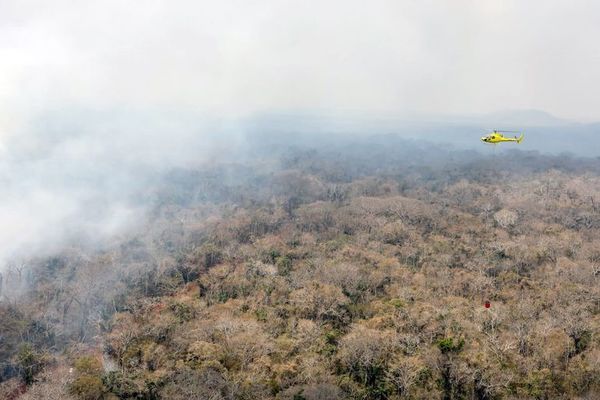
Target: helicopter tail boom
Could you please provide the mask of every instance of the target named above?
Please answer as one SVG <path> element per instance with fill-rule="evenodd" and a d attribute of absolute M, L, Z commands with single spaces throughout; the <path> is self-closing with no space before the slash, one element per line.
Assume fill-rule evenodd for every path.
<path fill-rule="evenodd" d="M 520 144 L 524 137 L 524 135 L 522 132 L 521 134 L 517 139 L 517 143 Z"/>

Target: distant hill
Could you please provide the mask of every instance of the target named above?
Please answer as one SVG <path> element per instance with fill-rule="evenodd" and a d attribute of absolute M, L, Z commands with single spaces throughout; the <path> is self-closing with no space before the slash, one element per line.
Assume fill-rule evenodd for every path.
<path fill-rule="evenodd" d="M 482 120 L 492 123 L 494 126 L 499 125 L 503 126 L 506 125 L 526 127 L 535 126 L 563 126 L 575 124 L 575 122 L 556 117 L 544 111 L 532 109 L 526 110 L 508 110 L 491 113 L 482 118 Z"/>

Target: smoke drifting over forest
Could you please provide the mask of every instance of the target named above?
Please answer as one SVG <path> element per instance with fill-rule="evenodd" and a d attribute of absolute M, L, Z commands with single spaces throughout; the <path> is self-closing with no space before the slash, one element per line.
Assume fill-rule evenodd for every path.
<path fill-rule="evenodd" d="M 198 166 L 236 150 L 236 135 L 229 135 L 224 142 L 214 134 L 215 130 L 198 119 L 191 121 L 187 118 L 152 114 L 79 112 L 72 109 L 67 115 L 50 115 L 34 120 L 30 131 L 6 138 L 0 167 L 3 190 L 0 199 L 2 230 L 0 257 L 4 262 L 11 257 L 19 257 L 39 251 L 46 252 L 66 244 L 64 240 L 75 241 L 83 245 L 90 243 L 100 244 L 105 239 L 140 221 L 152 200 L 150 196 L 151 188 L 160 181 L 161 176 L 173 168 Z"/>
<path fill-rule="evenodd" d="M 251 158 L 274 146 L 284 147 L 291 145 L 315 148 L 325 145 L 378 141 L 377 136 L 388 135 L 445 146 L 450 150 L 477 150 L 470 155 L 492 156 L 505 150 L 482 145 L 478 139 L 485 131 L 481 126 L 492 125 L 494 117 L 468 118 L 460 122 L 362 118 L 340 115 L 334 116 L 312 115 L 268 115 L 236 119 L 204 118 L 195 114 L 155 112 L 101 112 L 75 109 L 68 113 L 51 114 L 33 119 L 27 132 L 4 138 L 0 168 L 3 190 L 0 196 L 0 221 L 3 227 L 0 233 L 0 263 L 14 261 L 35 253 L 46 254 L 68 244 L 101 246 L 104 240 L 135 226 L 141 222 L 152 205 L 152 191 L 162 184 L 166 173 L 175 168 L 194 168 L 213 163 L 227 163 Z M 519 150 L 596 156 L 599 143 L 600 125 L 586 125 L 545 121 L 545 125 L 530 127 L 526 132 L 527 138 Z M 436 151 L 432 148 L 422 161 L 434 163 Z"/>

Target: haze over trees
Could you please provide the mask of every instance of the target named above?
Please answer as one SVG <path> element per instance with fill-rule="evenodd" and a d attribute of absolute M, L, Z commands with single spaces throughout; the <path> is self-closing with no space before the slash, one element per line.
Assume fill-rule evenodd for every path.
<path fill-rule="evenodd" d="M 2 271 L 0 286 L 0 398 L 14 399 L 520 399 L 595 398 L 600 392 L 600 236 L 600 160 L 513 150 L 490 155 L 454 150 L 389 135 L 320 145 L 299 143 L 293 147 L 261 140 L 244 160 L 215 162 L 201 168 L 173 168 L 143 190 L 150 205 L 142 222 L 97 248 L 74 242 L 50 254 L 12 259 Z"/>

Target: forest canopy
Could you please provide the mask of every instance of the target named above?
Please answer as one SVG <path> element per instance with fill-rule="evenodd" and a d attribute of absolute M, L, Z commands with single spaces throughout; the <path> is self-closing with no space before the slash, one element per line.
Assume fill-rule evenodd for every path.
<path fill-rule="evenodd" d="M 172 168 L 138 193 L 147 206 L 143 222 L 96 247 L 76 240 L 51 254 L 35 254 L 10 260 L 0 274 L 0 398 L 15 399 L 518 399 L 595 398 L 600 392 L 600 159 L 513 150 L 483 154 L 385 135 L 318 144 L 299 142 L 293 146 L 257 138 L 244 158 L 226 157 L 196 168 Z"/>

